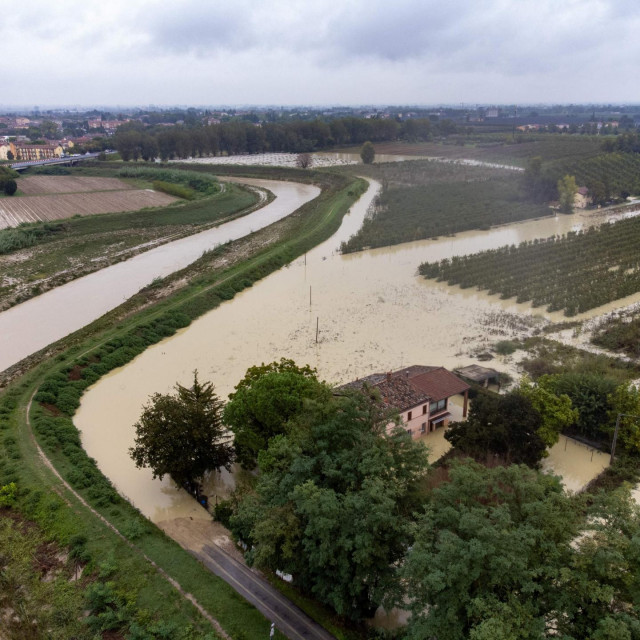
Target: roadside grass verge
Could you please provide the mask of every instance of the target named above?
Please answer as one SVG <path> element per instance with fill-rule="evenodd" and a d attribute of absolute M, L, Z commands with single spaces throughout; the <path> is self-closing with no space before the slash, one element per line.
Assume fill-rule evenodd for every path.
<path fill-rule="evenodd" d="M 150 345 L 158 342 L 259 279 L 279 268 L 328 237 L 337 229 L 344 214 L 365 189 L 364 183 L 337 176 L 319 175 L 314 179 L 323 185 L 322 194 L 296 211 L 287 236 L 249 259 L 226 270 L 205 273 L 173 295 L 112 325 L 113 313 L 59 342 L 54 350 L 57 354 L 44 361 L 10 385 L 0 396 L 0 415 L 10 446 L 4 443 L 0 468 L 0 482 L 18 481 L 21 491 L 19 508 L 57 539 L 64 541 L 79 533 L 88 537 L 87 547 L 96 566 L 106 562 L 118 566 L 110 578 L 126 594 L 136 621 L 150 619 L 155 625 L 161 616 L 176 628 L 203 628 L 203 623 L 191 606 L 185 607 L 183 598 L 139 553 L 144 553 L 181 585 L 235 638 L 268 637 L 268 622 L 225 583 L 214 576 L 121 498 L 82 448 L 78 433 L 71 419 L 83 390 L 113 368 L 124 365 Z M 36 438 L 58 471 L 80 496 L 133 543 L 139 551 L 130 547 L 70 495 L 41 463 L 29 433 L 26 412 L 30 400 L 35 391 L 38 402 L 30 413 Z M 163 637 L 182 638 L 179 634 Z"/>

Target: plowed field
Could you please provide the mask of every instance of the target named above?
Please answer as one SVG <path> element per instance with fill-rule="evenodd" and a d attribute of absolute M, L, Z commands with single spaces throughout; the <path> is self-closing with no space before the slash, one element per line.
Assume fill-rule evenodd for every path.
<path fill-rule="evenodd" d="M 100 177 L 49 176 L 26 176 L 19 179 L 18 184 L 20 191 L 28 196 L 35 195 L 85 192 L 96 191 L 109 191 L 131 189 L 132 187 L 118 178 Z"/>
<path fill-rule="evenodd" d="M 147 207 L 161 207 L 172 203 L 178 199 L 166 194 L 149 190 L 140 190 L 129 189 L 121 191 L 106 191 L 86 193 L 72 193 L 52 195 L 37 195 L 25 197 L 0 199 L 0 228 L 12 227 L 24 222 L 31 222 L 64 219 L 77 215 L 90 215 L 114 212 L 134 211 Z M 91 178 L 91 180 L 103 180 Z"/>

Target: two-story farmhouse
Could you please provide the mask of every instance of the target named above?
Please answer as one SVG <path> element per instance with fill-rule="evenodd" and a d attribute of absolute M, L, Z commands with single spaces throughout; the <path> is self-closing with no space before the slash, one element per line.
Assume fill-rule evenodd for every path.
<path fill-rule="evenodd" d="M 414 365 L 394 372 L 377 373 L 344 385 L 343 388 L 361 388 L 366 385 L 379 391 L 382 400 L 387 407 L 398 412 L 407 431 L 415 438 L 432 432 L 447 425 L 452 418 L 451 401 L 454 396 L 462 396 L 462 417 L 466 418 L 467 413 L 469 385 L 452 373 L 443 367 Z"/>

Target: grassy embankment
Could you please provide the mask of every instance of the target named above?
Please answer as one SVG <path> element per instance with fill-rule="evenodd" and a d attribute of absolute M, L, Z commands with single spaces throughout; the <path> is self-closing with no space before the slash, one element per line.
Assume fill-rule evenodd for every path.
<path fill-rule="evenodd" d="M 565 316 L 572 316 L 636 293 L 640 290 L 640 256 L 637 249 L 640 241 L 640 218 L 633 218 L 581 232 L 571 232 L 565 236 L 529 241 L 516 246 L 508 246 L 471 255 L 456 257 L 436 263 L 423 263 L 418 270 L 423 276 L 458 285 L 463 288 L 477 287 L 506 299 L 514 297 L 518 303 L 531 301 L 534 307 L 546 305 L 548 311 L 564 310 Z"/>
<path fill-rule="evenodd" d="M 67 544 L 73 535 L 86 534 L 92 574 L 105 561 L 115 566 L 109 577 L 116 591 L 127 596 L 127 610 L 133 612 L 122 626 L 131 625 L 131 617 L 146 623 L 160 618 L 182 630 L 192 624 L 202 629 L 204 623 L 167 581 L 141 556 L 142 552 L 170 575 L 222 624 L 227 633 L 238 638 L 266 637 L 269 624 L 222 581 L 214 577 L 121 498 L 80 446 L 78 434 L 70 417 L 84 388 L 109 370 L 126 363 L 142 351 L 240 291 L 322 241 L 337 229 L 343 214 L 362 192 L 363 183 L 325 174 L 243 169 L 243 173 L 270 178 L 285 178 L 319 182 L 323 193 L 281 224 L 281 235 L 266 230 L 253 235 L 274 238 L 248 258 L 213 271 L 196 267 L 192 274 L 185 269 L 178 278 L 194 280 L 152 305 L 148 292 L 60 342 L 51 351 L 58 356 L 39 355 L 31 359 L 31 364 L 40 363 L 9 386 L 0 397 L 3 446 L 0 463 L 0 485 L 14 480 L 19 486 L 18 509 L 37 522 L 53 538 Z M 75 491 L 137 547 L 133 550 L 70 495 L 41 463 L 26 420 L 29 401 L 39 387 L 50 402 L 33 408 L 31 417 L 37 439 L 63 477 L 74 487 Z M 232 250 L 234 243 L 202 258 L 201 263 Z M 176 631 L 171 638 L 184 638 Z M 128 315 L 141 306 L 139 313 Z"/>
<path fill-rule="evenodd" d="M 195 233 L 251 212 L 257 205 L 259 198 L 255 192 L 237 185 L 225 185 L 224 190 L 208 193 L 212 188 L 208 181 L 203 181 L 201 195 L 191 201 L 181 201 L 164 208 L 70 218 L 62 221 L 30 224 L 11 229 L 0 230 L 0 265 L 5 280 L 0 282 L 0 310 L 22 302 L 45 291 L 166 242 Z M 118 169 L 75 170 L 73 175 L 117 177 Z M 135 168 L 138 178 L 145 175 L 143 168 Z M 184 174 L 198 176 L 198 172 L 188 171 Z M 158 175 L 163 176 L 158 169 L 153 169 Z M 179 188 L 194 188 L 175 184 Z M 172 168 L 172 174 L 181 173 Z"/>

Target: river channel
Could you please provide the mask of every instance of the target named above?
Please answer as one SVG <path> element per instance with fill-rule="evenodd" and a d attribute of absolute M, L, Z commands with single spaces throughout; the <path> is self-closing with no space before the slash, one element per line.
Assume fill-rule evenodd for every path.
<path fill-rule="evenodd" d="M 459 290 L 416 276 L 417 265 L 426 260 L 435 260 L 567 232 L 601 223 L 607 214 L 579 214 L 546 218 L 482 231 L 465 232 L 452 237 L 410 243 L 342 256 L 336 248 L 358 229 L 380 185 L 373 181 L 368 191 L 345 218 L 338 232 L 322 245 L 197 320 L 176 335 L 148 349 L 128 365 L 109 374 L 86 392 L 75 420 L 86 449 L 117 489 L 155 523 L 181 517 L 205 518 L 209 515 L 165 477 L 164 481 L 153 480 L 150 471 L 136 469 L 127 452 L 134 439 L 134 426 L 148 397 L 155 392 L 168 393 L 176 382 L 189 385 L 195 368 L 202 379 L 211 380 L 224 400 L 249 366 L 286 357 L 317 367 L 321 378 L 336 384 L 366 375 L 413 364 L 442 365 L 450 369 L 474 362 L 472 354 L 513 331 L 546 319 L 559 320 L 564 317 L 469 290 Z M 225 472 L 212 475 L 206 492 L 211 496 L 224 496 L 233 484 L 233 476 Z"/>
<path fill-rule="evenodd" d="M 245 216 L 213 228 L 166 244 L 58 287 L 0 314 L 0 372 L 42 348 L 88 324 L 120 304 L 156 278 L 166 276 L 187 266 L 201 256 L 203 252 L 267 226 L 291 213 L 301 205 L 316 197 L 320 191 L 318 187 L 299 183 L 252 179 L 242 179 L 242 183 L 271 191 L 276 197 L 271 203 Z"/>

